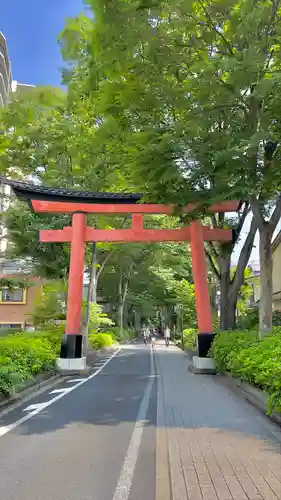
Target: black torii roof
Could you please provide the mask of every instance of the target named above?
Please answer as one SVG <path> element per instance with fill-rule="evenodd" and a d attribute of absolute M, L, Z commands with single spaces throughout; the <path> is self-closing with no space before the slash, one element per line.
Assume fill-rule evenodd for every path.
<path fill-rule="evenodd" d="M 11 187 L 18 198 L 28 201 L 31 200 L 58 201 L 65 201 L 80 203 L 93 203 L 108 204 L 112 203 L 117 204 L 134 204 L 141 200 L 143 194 L 131 193 L 89 192 L 62 188 L 58 188 L 42 186 L 20 181 L 16 181 L 5 178 L 7 177 L 0 176 L 0 182 Z"/>

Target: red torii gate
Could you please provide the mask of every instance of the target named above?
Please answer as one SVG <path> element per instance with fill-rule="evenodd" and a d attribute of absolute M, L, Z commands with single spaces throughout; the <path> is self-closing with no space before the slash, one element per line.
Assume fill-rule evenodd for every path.
<path fill-rule="evenodd" d="M 199 332 L 198 339 L 199 358 L 206 358 L 209 349 L 214 335 L 212 331 L 212 319 L 205 258 L 204 241 L 231 241 L 233 237 L 232 230 L 224 229 L 215 229 L 204 226 L 197 219 L 188 226 L 175 229 L 143 229 L 143 214 L 164 214 L 173 215 L 175 209 L 172 205 L 136 203 L 141 199 L 141 195 L 136 194 L 94 193 L 83 193 L 71 190 L 46 188 L 8 180 L 4 180 L 11 186 L 18 197 L 29 201 L 33 210 L 38 213 L 72 213 L 72 226 L 57 230 L 40 230 L 40 241 L 45 243 L 52 242 L 71 242 L 71 248 L 66 325 L 66 329 L 62 339 L 60 366 L 64 368 L 83 368 L 85 361 L 82 350 L 81 314 L 82 308 L 85 244 L 89 242 L 135 242 L 170 241 L 190 241 L 191 245 L 192 265 L 195 289 L 197 315 Z M 94 229 L 86 225 L 86 213 L 103 214 L 132 214 L 132 224 L 131 229 Z M 238 210 L 240 205 L 240 201 L 228 201 L 210 206 L 208 212 L 232 212 Z M 183 208 L 184 213 L 192 212 L 196 207 L 191 204 Z"/>

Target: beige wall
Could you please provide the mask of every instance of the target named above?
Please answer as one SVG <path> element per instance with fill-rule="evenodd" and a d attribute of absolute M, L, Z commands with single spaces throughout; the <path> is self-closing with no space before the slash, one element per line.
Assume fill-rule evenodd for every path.
<path fill-rule="evenodd" d="M 275 301 L 273 298 L 273 310 L 276 310 L 281 311 L 281 301 L 280 299 Z"/>
<path fill-rule="evenodd" d="M 41 287 L 39 283 L 31 286 L 27 288 L 26 293 L 26 304 L 16 304 L 10 303 L 4 304 L 0 304 L 0 324 L 9 323 L 19 323 L 24 326 L 28 326 L 32 324 L 30 317 L 29 317 L 32 312 L 35 300 Z"/>
<path fill-rule="evenodd" d="M 279 244 L 273 253 L 273 294 L 281 291 L 281 244 Z"/>
<path fill-rule="evenodd" d="M 249 280 L 252 284 L 253 285 L 254 301 L 256 304 L 260 299 L 260 276 L 254 276 L 256 277 L 251 277 Z"/>

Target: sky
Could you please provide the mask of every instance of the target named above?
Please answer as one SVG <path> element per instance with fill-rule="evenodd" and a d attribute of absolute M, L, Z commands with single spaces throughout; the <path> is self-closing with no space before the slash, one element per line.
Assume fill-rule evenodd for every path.
<path fill-rule="evenodd" d="M 14 0 L 9 2 L 5 1 L 1 1 L 0 14 L 0 29 L 6 38 L 8 47 L 9 57 L 11 61 L 13 79 L 21 83 L 39 85 L 49 85 L 58 86 L 61 84 L 60 69 L 63 65 L 60 53 L 60 48 L 57 42 L 58 35 L 63 28 L 67 17 L 72 17 L 77 15 L 84 9 L 83 0 Z"/>

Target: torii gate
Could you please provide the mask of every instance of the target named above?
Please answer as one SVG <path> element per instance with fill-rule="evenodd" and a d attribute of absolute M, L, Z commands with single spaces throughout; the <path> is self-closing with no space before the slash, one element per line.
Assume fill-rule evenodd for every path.
<path fill-rule="evenodd" d="M 5 183 L 10 185 L 18 198 L 28 200 L 32 210 L 38 213 L 72 213 L 72 226 L 59 230 L 40 230 L 40 241 L 45 243 L 52 242 L 69 242 L 71 246 L 66 323 L 65 333 L 62 339 L 60 359 L 58 365 L 63 369 L 84 369 L 86 361 L 82 351 L 83 345 L 81 327 L 85 246 L 86 242 L 131 242 L 190 241 L 191 246 L 192 266 L 194 280 L 198 326 L 199 331 L 198 340 L 198 355 L 201 361 L 198 365 L 210 368 L 206 358 L 213 339 L 211 307 L 208 287 L 204 245 L 204 241 L 216 241 L 227 242 L 232 240 L 233 236 L 232 230 L 226 229 L 216 229 L 204 226 L 197 220 L 187 226 L 176 229 L 143 229 L 143 214 L 164 214 L 173 215 L 175 207 L 171 205 L 138 203 L 143 195 L 137 194 L 96 193 L 80 192 L 71 190 L 48 188 L 4 179 Z M 132 215 L 132 224 L 131 229 L 94 229 L 86 225 L 86 213 L 97 214 Z M 211 213 L 220 212 L 233 212 L 238 210 L 241 203 L 237 201 L 227 201 L 222 203 L 214 204 L 207 210 Z M 183 213 L 191 213 L 196 207 L 193 203 L 183 208 Z"/>

